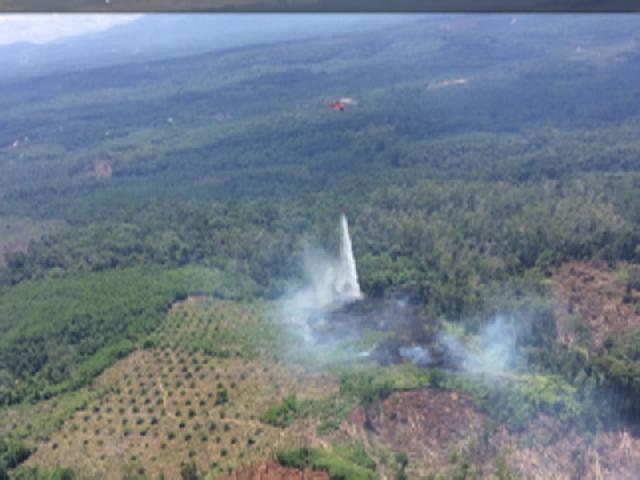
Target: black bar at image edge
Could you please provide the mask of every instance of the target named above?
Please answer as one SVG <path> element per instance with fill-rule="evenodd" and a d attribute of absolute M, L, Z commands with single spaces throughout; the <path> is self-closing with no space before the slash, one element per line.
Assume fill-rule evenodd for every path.
<path fill-rule="evenodd" d="M 503 12 L 524 13 L 619 13 L 640 11 L 640 0 L 467 0 L 226 0 L 0 0 L 0 11 L 5 12 L 237 12 L 381 12 L 425 12 L 474 13 L 478 12 L 495 13 Z"/>

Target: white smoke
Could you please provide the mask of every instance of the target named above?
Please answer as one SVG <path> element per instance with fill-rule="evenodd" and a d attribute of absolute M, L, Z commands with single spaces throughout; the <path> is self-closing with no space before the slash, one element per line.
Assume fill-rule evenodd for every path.
<path fill-rule="evenodd" d="M 464 370 L 471 373 L 481 373 L 493 375 L 498 375 L 507 373 L 523 366 L 524 358 L 517 352 L 517 342 L 519 330 L 516 323 L 513 319 L 500 315 L 483 327 L 475 338 L 465 343 L 455 336 L 447 333 L 441 334 L 439 339 L 452 356 L 459 360 Z"/>
<path fill-rule="evenodd" d="M 399 348 L 399 355 L 404 359 L 409 360 L 419 366 L 426 366 L 430 364 L 432 360 L 431 356 L 426 348 L 416 345 L 408 347 L 403 347 Z"/>
<path fill-rule="evenodd" d="M 304 286 L 285 298 L 282 303 L 282 317 L 286 323 L 297 328 L 306 340 L 311 339 L 311 326 L 321 324 L 325 313 L 362 298 L 346 217 L 342 215 L 340 219 L 340 249 L 338 257 L 332 256 L 321 249 L 306 246 L 304 252 L 304 268 L 305 282 Z"/>

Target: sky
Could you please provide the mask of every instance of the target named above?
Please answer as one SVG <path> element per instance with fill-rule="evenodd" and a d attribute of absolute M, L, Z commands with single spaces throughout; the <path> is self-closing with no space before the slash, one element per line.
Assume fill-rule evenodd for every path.
<path fill-rule="evenodd" d="M 19 42 L 46 43 L 66 37 L 105 30 L 115 25 L 131 22 L 140 15 L 110 14 L 1 14 L 0 19 L 0 46 Z"/>

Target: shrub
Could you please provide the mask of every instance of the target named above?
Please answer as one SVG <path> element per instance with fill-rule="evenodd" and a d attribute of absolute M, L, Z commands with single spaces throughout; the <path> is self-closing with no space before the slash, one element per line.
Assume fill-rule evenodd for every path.
<path fill-rule="evenodd" d="M 284 400 L 280 404 L 272 406 L 263 414 L 262 419 L 264 422 L 277 427 L 284 428 L 290 425 L 298 415 L 300 411 L 300 407 L 297 398 L 293 393 L 284 398 Z"/>
<path fill-rule="evenodd" d="M 181 466 L 180 474 L 182 480 L 199 480 L 199 476 L 196 465 L 193 463 L 189 464 L 185 464 Z"/>
<path fill-rule="evenodd" d="M 393 386 L 389 380 L 381 381 L 372 375 L 347 374 L 342 376 L 341 380 L 340 389 L 341 393 L 356 397 L 361 404 L 366 407 L 370 406 L 378 401 L 383 400 L 393 391 Z"/>
<path fill-rule="evenodd" d="M 375 464 L 366 454 L 362 448 L 351 445 L 343 445 L 333 450 L 327 450 L 319 448 L 304 448 L 286 451 L 279 451 L 276 455 L 279 462 L 285 466 L 303 469 L 309 468 L 326 470 L 331 478 L 355 480 L 371 480 L 376 479 Z"/>

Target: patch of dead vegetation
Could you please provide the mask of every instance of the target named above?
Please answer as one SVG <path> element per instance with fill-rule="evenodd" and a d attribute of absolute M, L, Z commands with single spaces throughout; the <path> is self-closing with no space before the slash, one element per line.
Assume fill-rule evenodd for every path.
<path fill-rule="evenodd" d="M 597 434 L 594 438 L 590 438 L 546 415 L 541 415 L 530 423 L 523 432 L 512 433 L 501 427 L 492 435 L 490 441 L 495 451 L 504 452 L 506 460 L 519 475 L 529 478 L 541 479 L 556 478 L 576 478 L 593 480 L 612 479 L 635 479 L 640 469 L 640 438 L 633 437 L 627 429 L 617 429 Z"/>
<path fill-rule="evenodd" d="M 96 178 L 110 178 L 112 175 L 112 167 L 110 163 L 105 160 L 97 162 L 92 173 Z"/>
<path fill-rule="evenodd" d="M 589 467 L 586 471 L 585 478 L 592 479 L 606 478 L 627 479 L 637 479 L 640 471 L 640 437 L 636 431 L 633 436 L 627 429 L 619 429 L 615 431 L 602 433 L 597 436 L 595 442 L 595 446 L 588 451 L 588 455 Z"/>
<path fill-rule="evenodd" d="M 596 349 L 601 348 L 604 341 L 610 333 L 640 327 L 640 314 L 634 306 L 640 299 L 640 292 L 634 291 L 628 292 L 623 277 L 625 265 L 620 265 L 617 270 L 611 270 L 585 262 L 571 262 L 562 266 L 553 276 L 556 301 L 556 312 L 558 340 L 564 344 L 571 345 L 577 341 L 575 318 L 581 318 L 590 330 L 592 346 Z M 630 300 L 625 302 L 625 293 Z"/>
<path fill-rule="evenodd" d="M 409 468 L 406 472 L 418 477 L 434 473 L 450 475 L 455 466 L 451 459 L 460 456 L 469 457 L 476 452 L 486 421 L 486 416 L 475 408 L 471 397 L 463 393 L 424 388 L 419 390 L 396 392 L 379 404 L 366 409 L 360 406 L 352 412 L 340 428 L 350 437 L 361 441 L 371 456 L 375 458 L 381 452 L 388 450 L 406 453 L 409 459 Z"/>
<path fill-rule="evenodd" d="M 494 426 L 488 417 L 474 406 L 472 399 L 467 394 L 426 388 L 421 390 L 396 392 L 381 403 L 365 409 L 358 406 L 341 426 L 341 433 L 362 443 L 371 457 L 378 460 L 384 454 L 404 452 L 410 458 L 407 472 L 411 478 L 421 478 L 433 474 L 451 478 L 467 463 L 480 478 L 495 478 L 500 461 L 518 478 L 548 479 L 554 478 L 608 479 L 635 479 L 640 468 L 640 439 L 627 430 L 619 429 L 601 433 L 591 438 L 549 416 L 541 415 L 530 422 L 522 431 L 512 432 L 502 425 Z M 379 464 L 379 470 L 384 472 L 384 466 Z"/>

